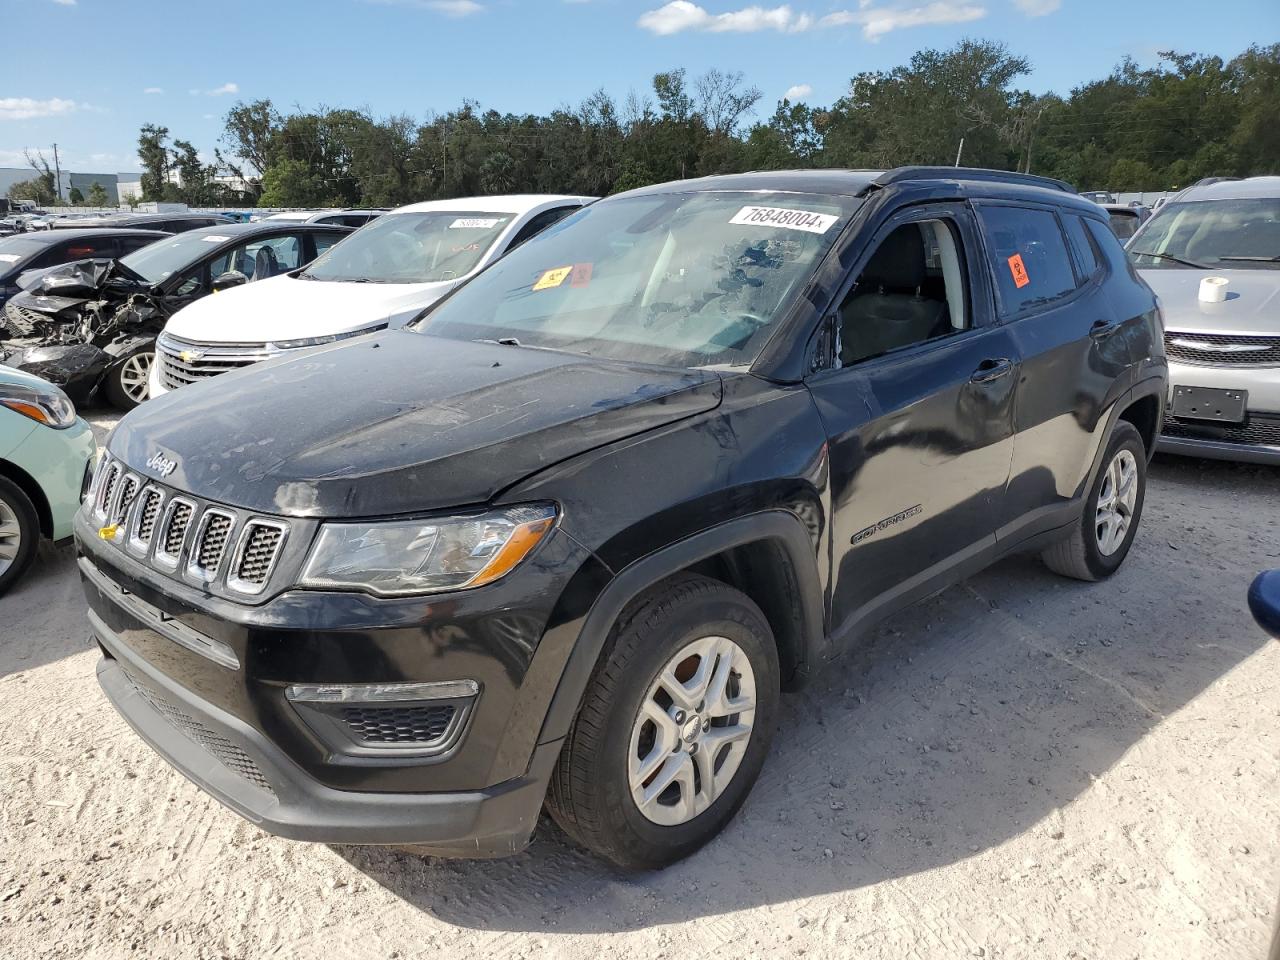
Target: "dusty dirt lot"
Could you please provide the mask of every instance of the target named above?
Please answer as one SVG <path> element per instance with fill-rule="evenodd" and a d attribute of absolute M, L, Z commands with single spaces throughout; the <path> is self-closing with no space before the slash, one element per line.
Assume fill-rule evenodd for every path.
<path fill-rule="evenodd" d="M 0 610 L 0 957 L 456 958 L 771 957 L 1231 958 L 1262 957 L 1280 881 L 1280 646 L 1264 639 L 1247 615 L 1244 590 L 1255 571 L 1280 564 L 1280 470 L 1163 459 L 1154 468 L 1142 530 L 1125 569 L 1105 585 L 1061 581 L 1031 560 L 1007 562 L 886 624 L 874 641 L 804 693 L 787 698 L 773 755 L 738 821 L 699 856 L 659 874 L 625 877 L 578 853 L 544 823 L 531 850 L 506 862 L 441 862 L 375 849 L 308 846 L 270 838 L 212 802 L 159 760 L 109 708 L 98 688 L 72 556 L 51 552 Z"/>

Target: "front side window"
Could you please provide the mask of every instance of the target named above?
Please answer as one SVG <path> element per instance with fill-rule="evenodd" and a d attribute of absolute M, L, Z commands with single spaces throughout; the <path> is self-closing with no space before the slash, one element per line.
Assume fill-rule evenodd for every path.
<path fill-rule="evenodd" d="M 314 261 L 301 276 L 312 280 L 385 283 L 422 283 L 455 280 L 471 272 L 514 218 L 514 214 L 479 211 L 431 211 L 401 213 L 379 217 L 351 235 L 348 241 L 331 249 Z"/>
<path fill-rule="evenodd" d="M 160 283 L 174 274 L 188 269 L 193 262 L 208 254 L 214 245 L 230 239 L 229 235 L 218 232 L 216 227 L 161 238 L 151 244 L 122 258 L 121 263 L 153 284 Z"/>
<path fill-rule="evenodd" d="M 1056 216 L 1049 211 L 1019 207 L 983 204 L 977 208 L 986 240 L 991 270 L 995 279 L 1003 315 L 1009 316 L 1049 303 L 1075 290 L 1076 283 L 1071 260 Z"/>
<path fill-rule="evenodd" d="M 964 264 L 957 231 L 948 219 L 914 221 L 896 227 L 880 242 L 839 309 L 839 354 L 842 367 L 904 347 L 936 339 L 966 329 L 968 318 Z"/>
<path fill-rule="evenodd" d="M 1141 268 L 1217 268 L 1280 269 L 1280 198 L 1248 198 L 1167 203 L 1152 217 L 1130 246 L 1129 255 L 1134 265 Z"/>
<path fill-rule="evenodd" d="M 460 339 L 501 340 L 606 358 L 680 366 L 739 365 L 753 361 L 861 201 L 841 196 L 735 191 L 647 195 L 610 200 L 582 209 L 495 263 L 421 320 L 418 327 L 427 334 Z"/>
<path fill-rule="evenodd" d="M 210 268 L 210 276 L 215 278 L 229 271 L 236 271 L 245 275 L 250 281 L 269 278 L 298 268 L 301 264 L 301 239 L 291 235 L 255 240 L 227 251 L 213 261 Z"/>

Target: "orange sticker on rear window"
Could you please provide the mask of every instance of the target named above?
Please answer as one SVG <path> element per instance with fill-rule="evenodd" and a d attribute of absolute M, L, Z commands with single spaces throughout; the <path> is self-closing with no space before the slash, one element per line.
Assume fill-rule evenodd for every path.
<path fill-rule="evenodd" d="M 1008 258 L 1007 262 L 1016 288 L 1020 289 L 1030 283 L 1029 277 L 1020 254 L 1014 254 Z"/>
<path fill-rule="evenodd" d="M 542 273 L 533 285 L 532 290 L 536 291 L 558 287 L 562 284 L 572 271 L 572 265 L 548 270 Z"/>

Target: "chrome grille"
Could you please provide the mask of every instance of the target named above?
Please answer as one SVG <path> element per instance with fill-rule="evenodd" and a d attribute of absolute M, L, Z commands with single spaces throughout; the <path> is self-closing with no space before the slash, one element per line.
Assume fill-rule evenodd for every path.
<path fill-rule="evenodd" d="M 267 359 L 274 355 L 265 343 L 225 344 L 212 344 L 186 340 L 163 333 L 157 342 L 157 354 L 160 364 L 159 376 L 162 386 L 171 390 Z"/>
<path fill-rule="evenodd" d="M 234 517 L 230 514 L 212 509 L 207 509 L 203 515 L 192 553 L 191 574 L 205 578 L 216 575 L 224 555 L 234 524 Z"/>
<path fill-rule="evenodd" d="M 1172 438 L 1280 447 L 1280 416 L 1249 413 L 1244 424 L 1230 424 L 1176 419 L 1167 415 L 1163 425 L 1163 434 Z"/>
<path fill-rule="evenodd" d="M 176 557 L 180 550 L 185 539 L 192 515 L 193 509 L 190 504 L 180 501 L 175 503 L 164 534 L 163 551 L 170 556 Z"/>
<path fill-rule="evenodd" d="M 1195 332 L 1165 331 L 1166 355 L 1171 359 L 1186 363 L 1204 365 L 1261 366 L 1280 365 L 1280 336 L 1258 335 L 1215 334 Z"/>
<path fill-rule="evenodd" d="M 157 489 L 149 489 L 144 495 L 139 511 L 135 537 L 138 543 L 149 546 L 164 496 Z"/>
<path fill-rule="evenodd" d="M 16 338 L 26 337 L 34 332 L 36 325 L 54 322 L 54 318 L 49 316 L 9 302 L 5 307 L 5 325 Z"/>
<path fill-rule="evenodd" d="M 289 535 L 289 522 L 256 515 L 172 492 L 162 484 L 127 471 L 121 461 L 104 454 L 91 485 L 90 499 L 95 521 L 119 524 L 122 532 L 108 541 L 126 549 L 133 557 L 177 579 L 245 600 L 265 593 Z"/>
<path fill-rule="evenodd" d="M 244 539 L 239 552 L 239 561 L 234 572 L 233 586 L 248 592 L 255 588 L 260 589 L 268 578 L 283 540 L 284 530 L 281 526 L 251 520 L 246 529 Z"/>

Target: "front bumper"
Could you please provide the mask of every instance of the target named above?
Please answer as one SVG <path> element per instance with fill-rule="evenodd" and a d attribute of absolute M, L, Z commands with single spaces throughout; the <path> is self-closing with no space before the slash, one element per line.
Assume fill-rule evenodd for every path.
<path fill-rule="evenodd" d="M 1158 451 L 1174 454 L 1253 463 L 1280 464 L 1280 367 L 1191 364 L 1171 360 L 1169 366 L 1169 393 L 1163 430 L 1156 447 Z M 1242 424 L 1220 424 L 1178 419 L 1172 416 L 1172 399 L 1175 386 L 1193 386 L 1248 391 L 1247 420 Z"/>
<path fill-rule="evenodd" d="M 97 667 L 98 680 L 110 701 L 137 733 L 181 773 L 220 802 L 266 831 L 289 839 L 335 843 L 384 844 L 421 844 L 441 856 L 504 856 L 526 847 L 536 823 L 545 791 L 560 748 L 560 742 L 539 745 L 526 775 L 487 789 L 462 792 L 407 794 L 342 791 L 322 786 L 294 764 L 262 734 L 230 714 L 198 698 L 151 667 L 91 612 L 90 622 L 105 654 Z"/>

